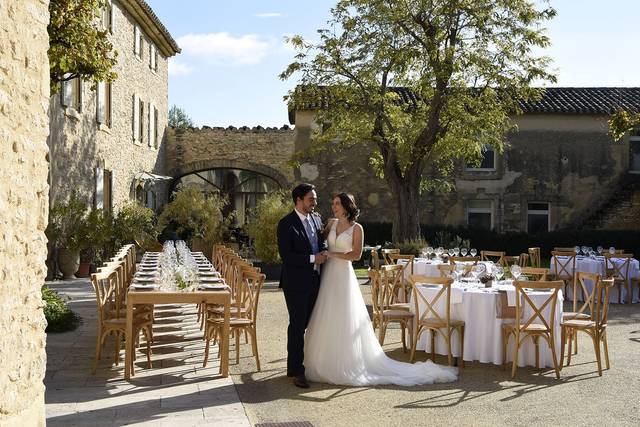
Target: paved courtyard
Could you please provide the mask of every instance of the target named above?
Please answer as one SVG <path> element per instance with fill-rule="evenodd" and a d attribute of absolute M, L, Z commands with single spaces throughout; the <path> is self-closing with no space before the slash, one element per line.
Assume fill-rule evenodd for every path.
<path fill-rule="evenodd" d="M 95 302 L 86 279 L 67 282 L 57 282 L 52 286 L 72 298 L 70 306 L 82 315 L 84 322 L 79 329 L 71 333 L 50 335 L 47 342 L 48 360 L 46 383 L 47 422 L 49 426 L 181 425 L 245 426 L 268 422 L 310 421 L 314 426 L 371 425 L 392 426 L 443 425 L 640 425 L 640 372 L 638 368 L 640 349 L 640 305 L 624 306 L 613 305 L 609 333 L 612 368 L 598 378 L 591 344 L 586 336 L 580 338 L 580 353 L 573 359 L 574 364 L 561 372 L 561 380 L 556 380 L 552 371 L 521 368 L 515 381 L 511 381 L 509 373 L 491 364 L 467 363 L 458 383 L 412 387 L 382 386 L 376 387 L 341 387 L 314 383 L 309 391 L 295 388 L 286 377 L 286 309 L 282 293 L 271 284 L 264 289 L 260 299 L 259 338 L 262 372 L 257 372 L 248 344 L 241 344 L 241 362 L 235 366 L 235 347 L 231 346 L 231 378 L 223 379 L 218 376 L 216 359 L 212 357 L 207 368 L 202 370 L 203 342 L 196 324 L 194 307 L 164 306 L 159 309 L 154 330 L 156 341 L 153 350 L 154 369 L 147 371 L 144 353 L 138 352 L 136 377 L 130 382 L 123 381 L 123 363 L 112 367 L 113 349 L 111 339 L 95 377 L 90 372 L 95 343 Z M 407 361 L 408 355 L 402 353 L 398 330 L 392 330 L 384 347 L 390 357 Z M 369 299 L 369 287 L 361 286 L 365 298 Z M 425 355 L 418 353 L 419 360 L 426 360 Z"/>
<path fill-rule="evenodd" d="M 206 368 L 202 368 L 204 342 L 196 320 L 195 306 L 157 306 L 154 330 L 155 343 L 152 347 L 153 370 L 146 369 L 146 355 L 138 351 L 136 363 L 136 373 L 131 382 L 123 381 L 124 360 L 117 366 L 112 366 L 114 351 L 113 338 L 107 338 L 107 346 L 96 374 L 91 374 L 96 338 L 96 303 L 93 291 L 87 278 L 49 283 L 51 287 L 70 297 L 69 306 L 81 315 L 83 322 L 76 331 L 60 334 L 49 334 L 47 338 L 46 408 L 47 426 L 108 426 L 131 425 L 166 426 L 251 426 L 231 378 L 221 378 L 218 374 L 219 365 L 213 356 Z M 218 347 L 212 347 L 214 356 Z"/>

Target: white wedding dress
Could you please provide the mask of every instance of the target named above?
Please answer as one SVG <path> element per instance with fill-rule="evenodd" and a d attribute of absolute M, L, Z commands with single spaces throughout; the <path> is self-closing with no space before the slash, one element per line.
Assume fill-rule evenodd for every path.
<path fill-rule="evenodd" d="M 357 386 L 389 384 L 406 386 L 456 381 L 458 369 L 434 364 L 430 361 L 412 364 L 396 361 L 386 356 L 377 339 L 351 262 L 336 258 L 329 258 L 323 267 L 319 294 L 306 332 L 304 356 L 305 373 L 308 379 L 315 382 Z M 353 226 L 336 237 L 336 220 L 327 238 L 329 251 L 346 253 L 352 250 Z"/>

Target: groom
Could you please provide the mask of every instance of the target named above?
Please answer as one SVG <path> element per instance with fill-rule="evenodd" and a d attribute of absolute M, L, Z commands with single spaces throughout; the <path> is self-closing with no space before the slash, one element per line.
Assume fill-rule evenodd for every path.
<path fill-rule="evenodd" d="M 322 225 L 318 214 L 314 213 L 314 209 L 317 203 L 317 197 L 314 186 L 310 184 L 301 184 L 292 190 L 292 196 L 295 207 L 294 211 L 282 218 L 279 222 L 277 232 L 278 246 L 283 265 L 280 286 L 283 290 L 289 315 L 289 324 L 287 334 L 287 376 L 294 378 L 294 385 L 303 388 L 309 388 L 303 363 L 304 357 L 304 334 L 317 298 L 319 289 L 321 265 L 327 260 L 326 244 L 322 232 Z"/>

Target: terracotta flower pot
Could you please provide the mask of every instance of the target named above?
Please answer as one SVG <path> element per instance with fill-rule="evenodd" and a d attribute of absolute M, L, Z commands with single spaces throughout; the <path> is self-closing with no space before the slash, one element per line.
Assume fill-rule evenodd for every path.
<path fill-rule="evenodd" d="M 90 271 L 91 263 L 87 262 L 81 262 L 77 271 L 74 275 L 78 278 L 85 278 L 89 277 L 90 273 Z"/>
<path fill-rule="evenodd" d="M 63 279 L 72 279 L 74 275 L 78 270 L 80 264 L 80 260 L 79 251 L 71 251 L 67 249 L 60 249 L 58 255 L 58 266 L 63 275 Z"/>

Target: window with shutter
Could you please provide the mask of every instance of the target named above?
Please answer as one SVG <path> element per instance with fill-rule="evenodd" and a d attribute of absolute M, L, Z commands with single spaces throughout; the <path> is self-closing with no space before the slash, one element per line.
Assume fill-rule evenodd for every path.
<path fill-rule="evenodd" d="M 97 85 L 96 98 L 97 102 L 96 115 L 96 119 L 98 123 L 103 124 L 105 123 L 106 103 L 105 97 L 106 91 L 105 86 L 105 82 L 99 82 Z"/>
<path fill-rule="evenodd" d="M 134 28 L 134 54 L 139 57 L 141 57 L 141 32 L 140 28 L 136 25 Z"/>
<path fill-rule="evenodd" d="M 109 8 L 110 15 L 109 28 L 110 31 L 113 35 L 115 28 L 115 10 L 116 8 L 112 1 L 110 1 Z"/>
<path fill-rule="evenodd" d="M 104 91 L 105 99 L 105 120 L 104 124 L 109 127 L 113 126 L 112 125 L 112 83 L 105 83 L 105 93 Z"/>
<path fill-rule="evenodd" d="M 144 125 L 143 127 L 144 121 L 144 102 L 141 100 L 139 100 L 139 118 L 138 123 L 139 127 L 138 136 L 139 134 L 140 143 L 143 143 L 144 133 Z"/>
<path fill-rule="evenodd" d="M 71 106 L 72 100 L 72 86 L 71 81 L 67 80 L 63 80 L 61 83 L 61 102 L 63 106 Z M 65 75 L 66 79 L 68 75 Z"/>
<path fill-rule="evenodd" d="M 154 147 L 153 137 L 154 133 L 153 124 L 154 126 L 153 117 L 153 106 L 150 102 L 148 105 L 148 146 L 150 147 Z"/>
<path fill-rule="evenodd" d="M 158 109 L 154 107 L 154 148 L 158 148 L 159 143 L 158 136 L 159 131 L 158 130 Z"/>
<path fill-rule="evenodd" d="M 96 166 L 95 173 L 95 200 L 94 204 L 96 209 L 102 209 L 104 206 L 104 172 L 102 168 Z"/>
<path fill-rule="evenodd" d="M 140 128 L 139 126 L 140 114 L 138 97 L 135 93 L 133 96 L 133 118 L 132 122 L 133 138 L 134 142 L 138 142 L 140 138 L 139 133 Z"/>

